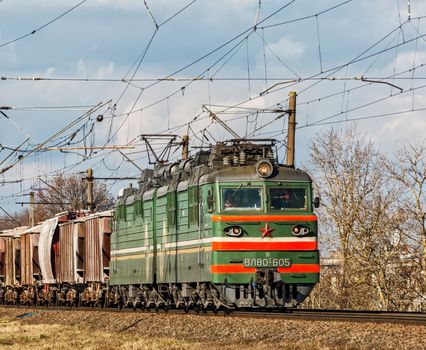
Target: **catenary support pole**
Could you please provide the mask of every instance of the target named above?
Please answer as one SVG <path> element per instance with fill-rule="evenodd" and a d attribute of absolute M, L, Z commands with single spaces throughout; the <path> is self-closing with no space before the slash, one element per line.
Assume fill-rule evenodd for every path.
<path fill-rule="evenodd" d="M 288 126 L 287 149 L 287 166 L 294 168 L 295 158 L 295 139 L 296 117 L 296 98 L 297 94 L 292 90 L 289 94 L 289 109 Z"/>

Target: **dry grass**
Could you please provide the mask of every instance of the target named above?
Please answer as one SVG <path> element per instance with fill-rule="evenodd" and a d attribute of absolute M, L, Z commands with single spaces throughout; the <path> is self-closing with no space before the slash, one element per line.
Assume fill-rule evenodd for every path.
<path fill-rule="evenodd" d="M 118 349 L 196 349 L 209 350 L 218 349 L 229 350 L 252 349 L 260 350 L 281 349 L 287 350 L 344 349 L 348 350 L 363 349 L 426 349 L 426 341 L 423 335 L 425 327 L 419 325 L 377 324 L 342 322 L 279 320 L 264 318 L 253 319 L 233 317 L 209 317 L 190 315 L 172 315 L 145 313 L 116 313 L 96 311 L 67 311 L 15 309 L 0 307 L 0 349 L 14 350 L 29 349 L 97 349 L 101 350 Z M 15 318 L 26 312 L 32 312 L 27 318 Z"/>
<path fill-rule="evenodd" d="M 114 350 L 118 349 L 129 350 L 161 350 L 168 349 L 183 350 L 204 349 L 207 347 L 210 349 L 239 350 L 243 347 L 248 349 L 271 350 L 271 343 L 243 344 L 230 344 L 230 345 L 210 343 L 190 342 L 182 339 L 170 338 L 142 338 L 135 334 L 103 332 L 99 331 L 94 332 L 69 326 L 44 324 L 39 325 L 25 324 L 15 321 L 6 321 L 4 320 L 0 322 L 0 349 L 17 350 L 30 350 L 38 349 L 42 350 L 57 349 L 85 349 Z M 292 344 L 284 343 L 276 344 L 277 348 L 290 350 L 317 349 L 323 349 L 325 348 L 315 346 L 311 343 L 302 343 Z"/>
<path fill-rule="evenodd" d="M 173 339 L 142 339 L 136 335 L 125 334 L 97 331 L 93 332 L 85 329 L 79 329 L 75 327 L 60 325 L 48 325 L 44 324 L 38 325 L 24 324 L 14 321 L 2 321 L 0 324 L 0 349 L 20 350 L 23 349 L 41 349 L 45 350 L 52 349 L 97 349 L 101 350 L 116 349 L 199 349 L 201 344 L 191 344 Z"/>
<path fill-rule="evenodd" d="M 43 324 L 39 325 L 25 324 L 15 321 L 2 321 L 0 324 L 0 349 L 17 350 L 24 350 L 77 349 L 114 350 L 118 349 L 129 350 L 157 350 L 172 349 L 179 350 L 210 349 L 239 350 L 243 347 L 244 349 L 271 350 L 271 343 L 241 344 L 227 344 L 193 342 L 182 339 L 170 338 L 149 338 L 141 337 L 136 334 L 97 331 L 95 332 L 64 325 L 50 325 Z M 322 347 L 315 346 L 311 343 L 302 344 L 302 343 L 292 344 L 285 343 L 275 344 L 276 348 L 292 350 L 317 349 L 326 349 Z"/>

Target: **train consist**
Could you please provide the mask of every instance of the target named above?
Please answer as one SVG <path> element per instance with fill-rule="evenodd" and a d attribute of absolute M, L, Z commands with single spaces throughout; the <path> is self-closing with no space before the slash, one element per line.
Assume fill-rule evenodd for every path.
<path fill-rule="evenodd" d="M 156 164 L 154 168 L 142 172 L 138 188 L 129 187 L 121 190 L 114 210 L 100 213 L 62 213 L 34 227 L 23 227 L 0 232 L 0 302 L 10 304 L 119 306 L 138 308 L 228 309 L 239 308 L 284 308 L 302 303 L 319 279 L 319 254 L 317 246 L 317 218 L 313 211 L 319 200 L 313 197 L 311 179 L 306 172 L 279 164 L 275 156 L 275 140 L 231 140 L 200 151 L 192 158 L 169 164 Z"/>

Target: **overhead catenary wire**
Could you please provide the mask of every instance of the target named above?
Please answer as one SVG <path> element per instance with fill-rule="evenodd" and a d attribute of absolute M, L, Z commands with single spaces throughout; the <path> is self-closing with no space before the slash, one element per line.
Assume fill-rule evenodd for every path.
<path fill-rule="evenodd" d="M 297 79 L 301 79 L 301 77 L 296 73 L 294 69 L 293 69 L 281 59 L 267 43 L 264 38 L 263 33 L 261 35 L 256 31 L 257 36 L 262 40 L 262 43 L 264 47 L 264 51 L 268 50 L 284 67 L 292 73 L 294 74 L 294 77 L 292 77 L 285 80 L 289 80 L 294 79 L 295 76 Z M 271 81 L 272 80 L 269 76 L 267 80 Z"/>
<path fill-rule="evenodd" d="M 34 139 L 28 132 L 19 125 L 5 113 L 1 110 L 0 109 L 0 114 L 4 116 L 8 121 L 9 122 L 13 125 L 22 133 L 26 136 L 31 139 Z"/>
<path fill-rule="evenodd" d="M 314 78 L 312 80 L 314 81 L 318 80 L 318 81 L 322 80 L 326 80 L 326 78 L 319 77 L 318 79 Z M 401 79 L 410 79 L 407 77 L 401 77 Z M 135 79 L 131 80 L 134 82 L 137 80 Z M 305 79 L 306 82 L 309 79 Z M 195 130 L 195 132 L 198 132 L 198 130 Z M 416 77 L 417 79 L 417 75 L 416 73 Z M 269 80 L 270 80 L 269 76 L 268 79 Z M 205 80 L 208 80 L 206 79 L 202 78 Z M 218 79 L 220 78 L 218 77 L 217 77 Z M 203 80 L 201 79 L 200 79 L 198 80 Z M 202 119 L 201 117 L 200 120 Z"/>
<path fill-rule="evenodd" d="M 191 80 L 184 86 L 170 94 L 160 100 L 154 102 L 149 105 L 136 110 L 134 108 L 139 99 L 141 94 L 140 94 L 136 100 L 133 104 L 132 108 L 128 112 L 121 114 L 117 114 L 116 116 L 126 115 L 126 117 L 123 121 L 119 127 L 112 136 L 108 138 L 107 143 L 119 132 L 119 130 L 123 127 L 129 116 L 137 111 L 139 112 L 158 104 L 183 91 L 191 84 L 195 81 Z M 212 65 L 207 69 L 200 74 L 204 74 L 218 63 L 225 57 L 229 54 L 236 48 L 240 47 L 242 42 L 246 39 L 244 38 L 241 40 L 229 50 L 219 59 Z M 154 83 L 149 86 L 154 86 Z M 147 87 L 143 88 L 146 89 Z"/>
<path fill-rule="evenodd" d="M 66 105 L 68 106 L 0 106 L 0 110 L 6 110 L 27 111 L 80 111 L 87 110 L 87 108 L 91 108 L 95 106 L 91 105 L 84 105 L 70 106 Z"/>
<path fill-rule="evenodd" d="M 164 25 L 173 19 L 187 9 L 196 2 L 199 0 L 192 0 L 186 5 L 175 13 L 165 20 L 159 24 L 160 27 Z"/>
<path fill-rule="evenodd" d="M 328 117 L 323 118 L 319 121 L 313 122 L 306 125 L 304 127 L 314 126 L 318 124 L 319 125 L 324 125 L 327 120 L 334 118 L 343 114 L 346 114 L 353 111 L 370 106 L 377 103 L 385 101 L 385 100 L 393 97 L 396 95 L 389 95 L 391 96 L 386 96 L 370 102 L 359 106 L 355 106 L 351 109 L 347 108 L 339 113 L 334 114 Z M 386 116 L 392 116 L 408 112 L 404 110 L 397 113 L 389 113 L 383 114 Z M 240 119 L 245 118 L 245 116 L 240 116 L 242 117 L 238 117 L 228 120 L 228 121 Z M 277 118 L 262 126 L 263 128 L 274 122 Z M 421 86 L 414 88 L 417 89 L 421 89 L 426 87 L 426 84 Z M 258 130 L 257 126 L 254 131 L 250 134 L 253 135 L 255 131 L 259 131 Z M 305 102 L 305 104 L 314 102 L 315 100 Z M 353 121 L 353 118 L 349 118 L 345 121 Z M 376 118 L 376 116 L 372 117 L 364 119 L 369 119 Z M 411 89 L 404 92 L 407 93 L 411 92 Z M 355 120 L 362 120 L 365 118 L 358 118 Z M 344 121 L 342 121 L 335 121 L 340 123 Z M 334 122 L 330 122 L 326 124 L 330 124 Z M 338 95 L 337 93 L 333 95 Z M 216 113 L 221 113 L 220 111 Z M 381 116 L 382 114 L 378 115 Z"/>
<path fill-rule="evenodd" d="M 252 26 L 224 43 L 220 45 L 214 49 L 203 55 L 197 59 L 186 65 L 174 72 L 166 76 L 164 79 L 167 79 L 183 71 L 199 62 L 233 42 L 242 36 L 254 31 L 253 30 L 256 26 Z M 297 0 L 291 0 L 269 15 L 259 22 L 258 24 L 263 23 L 295 2 Z M 172 97 L 169 94 L 168 96 L 160 100 L 149 105 L 150 107 L 164 101 L 168 97 Z M 150 88 L 159 83 L 154 81 L 152 84 L 147 85 L 144 89 Z M 205 74 L 206 70 L 202 73 Z M 141 108 L 136 111 L 142 110 Z M 173 95 L 177 93 L 176 91 Z M 203 74 L 198 74 L 201 75 Z"/>
<path fill-rule="evenodd" d="M 339 65 L 324 71 L 323 73 L 331 73 L 324 77 L 319 77 L 321 73 L 314 74 L 306 79 L 318 79 L 315 84 L 313 84 L 309 87 L 302 90 L 298 93 L 304 92 L 316 85 L 319 82 L 323 80 L 330 79 L 332 75 L 348 65 L 360 62 L 367 59 L 386 51 L 389 51 L 397 47 L 405 45 L 414 40 L 416 40 L 416 38 L 411 39 L 380 51 L 373 53 L 367 56 L 363 56 L 363 55 L 382 42 L 396 31 L 399 27 L 392 30 L 374 43 L 369 47 L 356 56 L 346 64 Z M 167 98 L 177 93 L 179 91 L 176 91 L 172 94 L 170 94 L 164 98 L 156 101 L 137 110 L 134 110 L 130 113 L 134 113 L 154 106 L 157 104 L 163 102 Z M 290 84 L 285 88 L 289 88 L 305 80 L 298 79 L 295 83 Z M 249 100 L 245 100 L 235 105 L 236 106 L 241 105 L 259 97 L 254 97 Z M 279 88 L 273 91 L 274 93 L 283 89 Z M 154 83 L 148 86 L 153 86 Z"/>
<path fill-rule="evenodd" d="M 357 55 L 350 61 L 344 65 L 340 65 L 323 72 L 324 73 L 329 73 L 324 79 L 330 78 L 332 75 L 348 65 L 356 63 L 369 58 L 373 57 L 378 54 L 380 54 L 384 51 L 388 50 L 392 50 L 393 48 L 401 46 L 406 44 L 412 41 L 417 39 L 415 38 L 411 39 L 398 44 L 384 50 L 381 50 L 377 52 L 364 57 L 362 56 L 380 43 L 382 42 L 397 30 L 398 30 L 399 26 L 398 28 L 392 30 L 378 40 L 368 48 Z M 321 80 L 317 80 L 315 83 L 310 86 L 299 91 L 299 93 L 307 92 L 306 91 L 319 83 Z M 297 81 L 286 86 L 286 88 L 293 88 L 297 84 L 301 83 L 301 80 L 297 80 Z M 248 102 L 248 100 L 245 100 L 233 106 L 238 106 Z M 318 73 L 311 76 L 310 78 L 317 78 L 322 73 Z M 283 89 L 284 88 L 280 88 L 268 93 L 274 93 Z M 256 99 L 256 97 L 253 98 Z"/>
<path fill-rule="evenodd" d="M 110 101 L 103 103 L 102 102 L 97 105 L 72 122 L 49 138 L 40 144 L 34 149 L 30 152 L 23 156 L 12 164 L 7 167 L 0 170 L 0 174 L 4 173 L 10 169 L 15 165 L 22 161 L 30 155 L 36 151 L 41 148 L 53 139 L 76 124 L 89 115 L 93 113 L 104 106 L 105 105 L 109 103 Z"/>
<path fill-rule="evenodd" d="M 123 79 L 128 75 L 135 65 L 136 65 L 131 77 L 130 80 L 126 79 L 127 83 L 126 86 L 118 98 L 113 105 L 117 105 L 124 95 L 131 84 L 132 81 L 139 69 L 148 51 L 151 46 L 156 35 L 161 27 L 167 23 L 173 18 L 174 18 L 194 3 L 196 1 L 192 1 L 183 8 L 163 22 L 159 26 L 157 23 L 151 13 L 145 0 L 143 0 L 149 14 L 154 22 L 156 28 L 148 42 L 148 43 L 140 55 L 137 61 L 130 69 L 126 74 Z M 112 117 L 108 133 L 108 137 L 106 143 L 108 143 L 118 132 L 122 128 L 123 123 L 111 137 L 113 119 Z M 136 105 L 144 89 L 145 88 L 141 88 L 141 90 L 137 98 L 134 103 L 134 106 Z M 134 107 L 131 107 L 133 108 L 129 111 L 133 111 Z"/>
<path fill-rule="evenodd" d="M 261 29 L 273 28 L 273 27 L 285 25 L 309 19 L 314 18 L 317 16 L 319 16 L 334 10 L 338 8 L 351 2 L 353 1 L 351 0 L 347 0 L 335 5 L 311 15 L 300 17 L 296 19 L 281 22 L 273 24 L 262 26 L 258 28 Z"/>
<path fill-rule="evenodd" d="M 401 78 L 404 79 L 409 79 L 407 78 Z"/>
<path fill-rule="evenodd" d="M 43 29 L 50 25 L 80 6 L 89 0 L 83 0 L 77 4 L 61 14 L 44 24 L 28 33 L 18 37 L 2 44 L 0 44 L 0 48 L 1 48 L 33 35 Z"/>
<path fill-rule="evenodd" d="M 146 0 L 143 0 L 145 6 L 148 13 L 154 24 L 157 29 L 160 26 L 157 23 L 157 22 L 154 17 L 153 14 L 150 9 L 148 5 Z"/>
<path fill-rule="evenodd" d="M 265 77 L 258 77 L 250 76 L 250 78 L 246 77 L 228 76 L 211 77 L 206 75 L 207 76 L 172 78 L 167 79 L 159 78 L 135 78 L 131 81 L 136 82 L 188 82 L 192 81 L 196 82 L 229 81 L 263 81 Z M 56 110 L 68 110 L 73 111 L 93 107 L 93 106 L 86 105 L 80 106 L 5 106 L 0 106 L 0 109 L 8 109 L 26 111 L 39 110 L 43 111 Z M 82 78 L 48 78 L 40 77 L 39 80 L 48 82 L 53 81 L 87 82 L 126 82 L 119 78 L 115 79 L 102 78 L 98 79 Z M 303 81 L 348 80 L 353 80 L 358 77 L 348 77 L 336 76 L 324 77 L 300 76 L 297 81 L 301 82 Z M 277 77 L 268 76 L 268 81 L 287 81 L 294 80 L 294 77 L 285 76 Z M 426 76 L 417 76 L 415 77 L 395 77 L 396 80 L 426 80 Z M 367 76 L 363 74 L 366 78 L 380 80 L 389 79 L 389 76 L 380 76 L 376 75 L 372 76 Z M 20 80 L 24 82 L 25 78 L 11 77 L 1 77 L 5 80 Z M 420 67 L 426 65 L 424 64 L 417 66 Z"/>
<path fill-rule="evenodd" d="M 316 23 L 317 34 L 318 48 L 319 61 L 320 69 L 321 74 L 323 71 L 322 57 L 321 46 L 320 30 L 319 23 L 319 19 L 318 14 L 316 17 L 315 15 Z"/>

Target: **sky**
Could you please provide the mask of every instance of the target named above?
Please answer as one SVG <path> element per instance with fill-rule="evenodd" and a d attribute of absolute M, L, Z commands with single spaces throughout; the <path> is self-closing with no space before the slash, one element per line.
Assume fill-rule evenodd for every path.
<path fill-rule="evenodd" d="M 426 3 L 418 0 L 262 0 L 60 0 L 1 0 L 0 5 L 0 99 L 0 122 L 0 206 L 12 212 L 22 209 L 15 201 L 25 201 L 29 192 L 45 187 L 44 182 L 59 174 L 79 174 L 91 167 L 97 177 L 137 177 L 140 171 L 116 150 L 87 149 L 87 147 L 126 146 L 120 150 L 140 168 L 149 166 L 145 145 L 140 134 L 177 134 L 177 142 L 183 134 L 189 133 L 191 148 L 233 138 L 224 128 L 210 118 L 207 109 L 211 111 L 242 137 L 273 138 L 279 140 L 279 160 L 283 162 L 287 130 L 287 117 L 278 111 L 287 109 L 289 91 L 297 91 L 296 167 L 308 161 L 309 147 L 317 133 L 357 123 L 358 129 L 384 153 L 390 154 L 400 145 L 423 140 L 426 129 L 425 111 Z M 115 193 L 130 181 L 105 181 L 108 189 Z M 164 142 L 152 141 L 158 154 Z M 172 149 L 171 160 L 178 159 L 180 150 Z"/>

